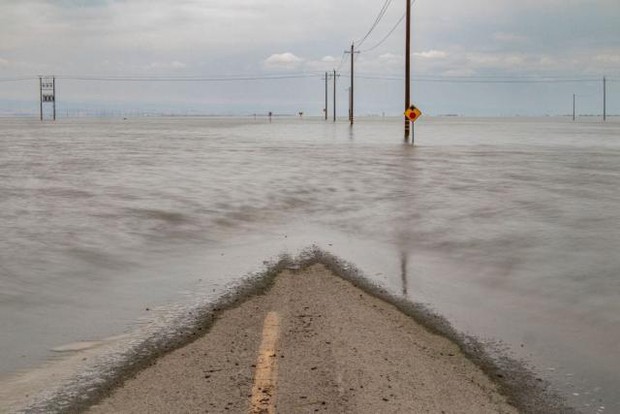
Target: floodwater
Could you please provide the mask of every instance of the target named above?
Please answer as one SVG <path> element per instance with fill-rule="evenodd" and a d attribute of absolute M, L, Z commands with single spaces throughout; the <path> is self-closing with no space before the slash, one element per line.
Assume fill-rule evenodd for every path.
<path fill-rule="evenodd" d="M 358 266 L 368 277 L 443 314 L 458 329 L 492 343 L 500 340 L 509 354 L 529 362 L 573 404 L 587 413 L 620 412 L 620 123 L 558 119 L 475 119 L 426 117 L 416 124 L 416 147 L 403 145 L 401 119 L 366 119 L 349 128 L 348 124 L 296 119 L 252 120 L 185 118 L 38 121 L 18 119 L 0 119 L 0 373 L 6 375 L 34 368 L 80 341 L 94 341 L 131 331 L 150 319 L 151 310 L 183 307 L 198 295 L 215 298 L 232 282 L 259 268 L 266 259 L 314 244 Z"/>

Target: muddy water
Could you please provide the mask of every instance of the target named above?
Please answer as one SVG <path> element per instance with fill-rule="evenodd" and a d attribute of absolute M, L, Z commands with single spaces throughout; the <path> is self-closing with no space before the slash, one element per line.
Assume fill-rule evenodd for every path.
<path fill-rule="evenodd" d="M 260 267 L 264 259 L 315 244 L 358 265 L 369 277 L 439 311 L 462 330 L 491 341 L 503 341 L 511 354 L 528 361 L 586 413 L 619 411 L 620 328 L 620 124 L 549 119 L 485 119 L 425 118 L 416 125 L 416 147 L 402 145 L 401 120 L 361 120 L 354 127 L 315 120 L 277 120 L 273 121 L 159 118 L 132 120 L 78 120 L 44 124 L 27 120 L 0 120 L 0 372 L 30 369 L 68 349 L 66 344 L 99 339 L 129 331 L 149 320 L 151 309 L 180 308 L 197 296 L 217 297 L 231 281 Z"/>

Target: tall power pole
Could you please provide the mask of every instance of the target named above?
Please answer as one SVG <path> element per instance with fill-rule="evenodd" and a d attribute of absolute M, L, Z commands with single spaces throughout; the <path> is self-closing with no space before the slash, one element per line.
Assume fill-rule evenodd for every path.
<path fill-rule="evenodd" d="M 41 76 L 39 76 L 39 80 L 40 80 L 39 84 L 40 90 L 40 121 L 43 121 L 43 81 Z"/>
<path fill-rule="evenodd" d="M 349 115 L 350 125 L 353 125 L 354 121 L 354 64 L 354 43 L 351 44 L 350 57 L 351 68 L 350 79 L 350 108 Z"/>
<path fill-rule="evenodd" d="M 324 115 L 324 119 L 327 120 L 328 118 L 328 77 L 328 72 L 325 72 L 325 96 Z"/>
<path fill-rule="evenodd" d="M 573 107 L 572 120 L 575 121 L 576 117 L 576 96 L 577 95 L 573 94 Z"/>
<path fill-rule="evenodd" d="M 333 122 L 336 122 L 336 83 L 337 73 L 335 68 L 333 71 L 333 117 Z"/>
<path fill-rule="evenodd" d="M 406 0 L 406 22 L 405 61 L 405 109 L 410 106 L 410 64 L 411 66 L 410 58 L 411 36 L 410 37 L 411 17 L 411 0 Z M 410 128 L 413 129 L 409 120 L 406 116 L 405 118 L 405 127 L 404 138 L 405 142 L 408 142 L 410 133 Z M 412 144 L 414 141 L 414 136 L 412 130 Z"/>
<path fill-rule="evenodd" d="M 354 42 L 351 45 L 350 51 L 345 51 L 345 53 L 349 53 L 351 61 L 350 62 L 351 69 L 350 80 L 349 103 L 349 121 L 352 126 L 354 122 L 354 57 L 356 53 L 360 53 L 355 51 Z"/>
<path fill-rule="evenodd" d="M 353 97 L 352 92 L 353 92 L 351 88 L 349 88 L 351 87 L 347 88 L 348 92 L 349 104 L 349 112 L 348 110 L 350 124 L 351 126 L 353 125 L 352 118 L 352 105 Z"/>
<path fill-rule="evenodd" d="M 53 119 L 55 122 L 56 118 L 56 103 L 55 96 L 56 92 L 55 83 L 55 77 L 52 78 L 52 83 L 53 109 Z"/>

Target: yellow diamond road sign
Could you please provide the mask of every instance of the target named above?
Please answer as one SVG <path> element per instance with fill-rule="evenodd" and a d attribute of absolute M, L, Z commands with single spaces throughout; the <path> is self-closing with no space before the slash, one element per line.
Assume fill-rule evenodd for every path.
<path fill-rule="evenodd" d="M 420 110 L 412 104 L 410 107 L 405 110 L 404 114 L 411 122 L 415 122 L 422 114 Z"/>

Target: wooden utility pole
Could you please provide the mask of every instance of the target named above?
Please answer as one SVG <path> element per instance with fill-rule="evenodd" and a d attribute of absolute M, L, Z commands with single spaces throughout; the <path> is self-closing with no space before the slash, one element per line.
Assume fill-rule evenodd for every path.
<path fill-rule="evenodd" d="M 352 90 L 350 87 L 346 90 L 348 90 L 349 106 L 349 112 L 348 110 L 350 124 L 351 126 L 353 125 L 352 118 L 352 101 L 353 99 Z"/>
<path fill-rule="evenodd" d="M 353 80 L 354 76 L 353 65 L 355 55 L 355 47 L 354 43 L 351 43 L 351 95 L 349 105 L 349 122 L 352 126 L 353 124 Z"/>
<path fill-rule="evenodd" d="M 577 95 L 573 94 L 573 109 L 572 120 L 575 121 L 576 117 L 576 96 Z"/>
<path fill-rule="evenodd" d="M 325 96 L 324 115 L 324 119 L 327 120 L 328 118 L 328 72 L 325 72 Z"/>
<path fill-rule="evenodd" d="M 354 59 L 355 53 L 360 53 L 355 51 L 353 42 L 351 45 L 350 52 L 344 52 L 346 53 L 350 53 L 350 57 L 351 61 L 350 63 L 351 67 L 350 82 L 350 100 L 349 115 L 350 125 L 353 125 L 354 121 Z"/>
<path fill-rule="evenodd" d="M 411 39 L 410 35 L 411 19 L 411 0 L 406 0 L 406 22 L 405 61 L 405 109 L 410 107 L 410 103 L 410 55 Z M 405 142 L 409 142 L 410 128 L 413 130 L 412 124 L 406 116 L 405 119 L 405 127 L 404 138 Z M 414 142 L 414 136 L 412 130 L 412 145 Z"/>
<path fill-rule="evenodd" d="M 40 120 L 43 121 L 43 83 L 42 76 L 39 76 L 40 84 Z"/>
<path fill-rule="evenodd" d="M 55 122 L 56 118 L 56 101 L 55 96 L 56 92 L 55 83 L 55 77 L 53 77 L 52 80 L 52 86 L 53 104 L 53 119 Z"/>
<path fill-rule="evenodd" d="M 336 69 L 334 69 L 333 72 L 333 118 L 333 122 L 336 122 L 336 80 L 337 76 Z"/>

